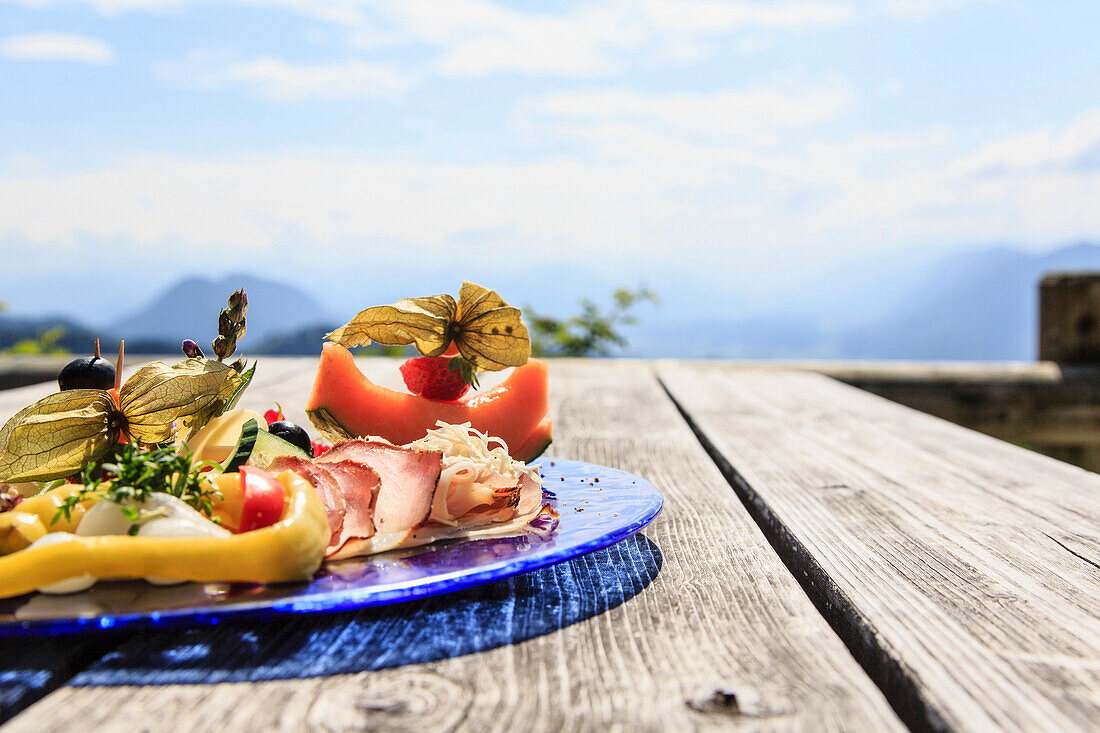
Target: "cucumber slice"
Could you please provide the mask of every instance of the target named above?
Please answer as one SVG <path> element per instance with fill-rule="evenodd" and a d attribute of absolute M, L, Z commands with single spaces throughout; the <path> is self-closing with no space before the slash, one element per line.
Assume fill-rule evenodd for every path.
<path fill-rule="evenodd" d="M 244 463 L 264 470 L 279 456 L 295 456 L 309 460 L 308 454 L 296 446 L 260 428 L 255 419 L 249 419 L 242 427 L 241 436 L 229 459 L 223 464 L 225 472 L 237 471 Z"/>
<path fill-rule="evenodd" d="M 257 422 L 254 418 L 250 418 L 242 425 L 240 437 L 236 446 L 223 464 L 224 473 L 235 471 L 248 460 L 254 449 L 260 429 Z"/>
<path fill-rule="evenodd" d="M 261 469 L 267 469 L 274 460 L 281 456 L 295 456 L 310 461 L 310 456 L 300 448 L 262 429 L 258 431 L 251 455 L 248 460 L 248 464 Z"/>

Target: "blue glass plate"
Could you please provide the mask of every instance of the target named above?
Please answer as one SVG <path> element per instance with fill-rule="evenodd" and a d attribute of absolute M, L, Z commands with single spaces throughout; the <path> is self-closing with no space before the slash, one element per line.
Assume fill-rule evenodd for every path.
<path fill-rule="evenodd" d="M 530 532 L 519 536 L 442 544 L 326 565 L 310 583 L 279 585 L 211 583 L 158 587 L 142 581 L 101 582 L 86 592 L 58 597 L 36 593 L 0 601 L 0 637 L 43 635 L 128 628 L 211 625 L 231 617 L 268 617 L 274 614 L 339 612 L 412 600 L 451 592 L 565 561 L 616 543 L 645 527 L 660 511 L 663 499 L 659 491 L 645 480 L 616 469 L 573 461 L 544 459 L 538 462 L 547 499 L 561 515 L 559 525 L 549 536 Z"/>

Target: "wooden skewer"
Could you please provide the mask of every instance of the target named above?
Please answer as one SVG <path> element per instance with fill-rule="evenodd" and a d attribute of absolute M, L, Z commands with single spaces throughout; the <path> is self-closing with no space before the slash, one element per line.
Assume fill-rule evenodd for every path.
<path fill-rule="evenodd" d="M 94 345 L 94 358 L 98 359 L 101 355 L 100 348 L 100 342 L 99 338 L 95 338 Z"/>
<path fill-rule="evenodd" d="M 114 387 L 116 391 L 120 388 L 121 382 L 124 358 L 124 340 L 121 340 L 116 365 L 116 371 Z"/>

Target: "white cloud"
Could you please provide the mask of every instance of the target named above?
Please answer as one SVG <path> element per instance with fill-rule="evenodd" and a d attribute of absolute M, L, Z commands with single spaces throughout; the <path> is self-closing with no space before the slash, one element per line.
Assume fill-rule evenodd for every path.
<path fill-rule="evenodd" d="M 375 9 L 378 19 L 357 34 L 356 39 L 361 46 L 425 44 L 435 47 L 439 53 L 432 66 L 445 75 L 478 75 L 501 71 L 516 71 L 525 73 L 588 76 L 615 70 L 620 66 L 619 54 L 643 46 L 651 34 L 640 17 L 619 2 L 587 3 L 565 13 L 542 13 L 522 12 L 485 0 L 451 0 L 441 3 L 430 0 L 409 0 L 399 3 L 379 3 Z M 378 26 L 390 29 L 379 31 Z"/>
<path fill-rule="evenodd" d="M 811 31 L 851 22 L 856 18 L 850 3 L 834 0 L 792 0 L 780 2 L 649 0 L 643 3 L 620 0 L 585 3 L 563 13 L 525 13 L 485 0 L 453 0 L 443 3 L 426 0 L 408 0 L 398 3 L 381 3 L 374 9 L 389 30 L 381 31 L 369 26 L 356 36 L 361 45 L 430 44 L 442 49 L 436 65 L 443 74 L 474 75 L 503 71 L 580 76 L 593 76 L 618 70 L 636 56 L 649 63 L 680 65 L 698 60 L 713 51 L 707 40 L 754 29 Z"/>
<path fill-rule="evenodd" d="M 365 49 L 383 46 L 430 47 L 435 55 L 427 65 L 439 75 L 474 76 L 500 72 L 588 77 L 613 73 L 638 60 L 646 66 L 690 64 L 714 52 L 712 41 L 753 31 L 809 32 L 854 22 L 858 16 L 850 0 L 645 0 L 588 0 L 559 13 L 552 5 L 538 11 L 520 10 L 489 0 L 237 0 L 237 4 L 281 8 L 346 28 L 354 44 Z M 30 6 L 51 6 L 71 1 L 86 3 L 105 16 L 126 12 L 161 12 L 178 11 L 214 0 L 7 0 Z M 736 42 L 748 48 L 761 41 L 742 37 Z"/>
<path fill-rule="evenodd" d="M 361 97 L 395 97 L 411 87 L 412 81 L 389 64 L 349 61 L 331 64 L 311 65 L 298 65 L 274 58 L 260 58 L 252 61 L 232 64 L 214 72 L 209 81 L 216 85 L 226 82 L 239 82 L 254 85 L 264 96 L 283 101 L 298 101 L 308 99 L 334 100 Z"/>
<path fill-rule="evenodd" d="M 784 145 L 769 149 L 734 138 L 698 141 L 693 130 L 677 122 L 666 129 L 613 121 L 592 123 L 592 138 L 570 138 L 588 149 L 576 157 L 555 156 L 531 161 L 443 162 L 408 153 L 359 153 L 340 150 L 225 157 L 141 156 L 96 170 L 61 175 L 25 169 L 0 180 L 0 237 L 79 248 L 83 240 L 136 242 L 141 247 L 176 241 L 197 252 L 235 247 L 270 248 L 287 239 L 309 243 L 334 258 L 353 253 L 365 241 L 391 241 L 391 250 L 446 256 L 469 231 L 498 231 L 493 252 L 504 255 L 609 262 L 626 255 L 656 261 L 703 263 L 729 250 L 788 258 L 819 252 L 869 251 L 937 241 L 969 242 L 1002 239 L 1039 243 L 1100 234 L 1100 166 L 1079 164 L 1100 146 L 1099 108 L 1057 129 L 1018 133 L 969 150 L 948 129 L 934 128 L 898 137 L 873 132 L 825 139 L 798 129 Z M 1021 158 L 1021 149 L 1041 149 Z"/>
<path fill-rule="evenodd" d="M 135 12 L 161 13 L 191 7 L 212 4 L 220 0 L 0 0 L 0 3 L 18 5 L 35 8 L 50 8 L 65 5 L 84 4 L 103 16 L 114 16 L 122 13 Z M 314 7 L 340 5 L 357 6 L 358 1 L 344 2 L 340 0 L 256 0 L 237 0 L 236 4 L 245 5 L 280 6 L 296 8 L 304 12 L 315 13 Z"/>
<path fill-rule="evenodd" d="M 410 74 L 402 72 L 395 65 L 354 60 L 317 64 L 301 64 L 271 57 L 240 60 L 222 53 L 208 52 L 193 52 L 178 62 L 158 64 L 155 69 L 162 78 L 176 85 L 203 90 L 234 88 L 245 88 L 274 100 L 292 102 L 311 100 L 334 100 L 360 98 L 392 98 L 400 96 L 415 86 L 417 80 Z"/>
<path fill-rule="evenodd" d="M 915 20 L 921 20 L 940 13 L 955 10 L 969 4 L 977 2 L 988 4 L 995 4 L 1001 0 L 879 0 L 879 8 L 887 15 Z"/>
<path fill-rule="evenodd" d="M 338 151 L 331 154 L 306 153 L 226 158 L 192 158 L 160 155 L 129 159 L 107 169 L 56 176 L 24 176 L 0 180 L 0 218 L 8 235 L 36 242 L 77 246 L 83 237 L 118 238 L 149 245 L 170 241 L 214 249 L 226 245 L 265 248 L 289 231 L 326 250 L 361 238 L 379 238 L 440 249 L 462 232 L 515 226 L 525 241 L 572 240 L 578 232 L 596 235 L 609 246 L 632 241 L 636 226 L 626 201 L 612 191 L 622 183 L 618 172 L 571 161 L 551 160 L 525 164 L 489 163 L 463 165 Z M 566 191 L 559 185 L 566 180 L 573 182 Z"/>
<path fill-rule="evenodd" d="M 0 56 L 21 60 L 52 61 L 64 61 L 95 64 L 108 64 L 114 60 L 114 53 L 110 45 L 98 39 L 68 33 L 29 33 L 10 36 L 0 40 Z"/>
<path fill-rule="evenodd" d="M 1080 165 L 1082 160 L 1100 150 L 1100 107 L 1085 111 L 1060 129 L 1048 127 L 1019 132 L 981 144 L 977 149 L 950 154 L 946 144 L 951 136 L 931 135 L 923 151 L 920 146 L 901 150 L 903 157 L 875 175 L 842 164 L 839 155 L 824 159 L 830 171 L 844 180 L 845 194 L 828 203 L 815 215 L 813 226 L 819 231 L 883 231 L 910 242 L 931 241 L 971 242 L 999 240 L 1048 243 L 1072 238 L 1100 236 L 1100 208 L 1094 203 L 1100 195 L 1100 165 Z"/>
<path fill-rule="evenodd" d="M 960 175 L 1008 175 L 1014 173 L 1055 169 L 1071 166 L 1081 157 L 1100 150 L 1100 108 L 1095 108 L 1082 114 L 1061 129 L 1049 125 L 1009 136 L 1003 139 L 991 141 L 957 164 L 955 170 Z"/>
<path fill-rule="evenodd" d="M 764 143 L 774 141 L 781 131 L 809 126 L 834 118 L 851 108 L 855 100 L 854 94 L 843 80 L 834 78 L 816 86 L 807 86 L 781 77 L 768 82 L 760 82 L 743 89 L 728 89 L 705 93 L 650 94 L 624 89 L 599 89 L 550 93 L 521 101 L 519 114 L 529 122 L 548 121 L 558 133 L 588 137 L 596 125 L 631 125 L 676 136 L 699 135 L 717 138 L 742 138 Z"/>

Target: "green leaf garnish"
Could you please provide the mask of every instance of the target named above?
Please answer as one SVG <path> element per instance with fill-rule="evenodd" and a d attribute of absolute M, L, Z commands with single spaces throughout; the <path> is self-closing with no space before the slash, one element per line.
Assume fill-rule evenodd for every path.
<path fill-rule="evenodd" d="M 451 358 L 448 364 L 449 371 L 455 371 L 459 372 L 465 382 L 470 385 L 475 389 L 479 388 L 475 366 L 460 355 Z"/>
<path fill-rule="evenodd" d="M 239 369 L 237 363 L 231 364 L 231 367 L 240 374 L 240 381 L 234 392 L 230 396 L 222 412 L 226 412 L 234 408 L 245 390 L 250 384 L 255 374 L 257 362 L 254 361 L 251 367 L 244 369 L 244 365 L 242 361 Z"/>

